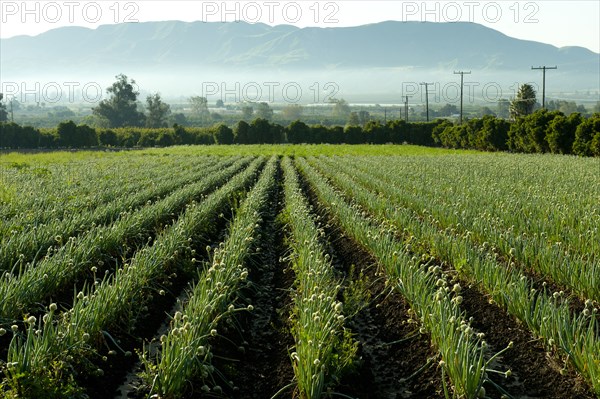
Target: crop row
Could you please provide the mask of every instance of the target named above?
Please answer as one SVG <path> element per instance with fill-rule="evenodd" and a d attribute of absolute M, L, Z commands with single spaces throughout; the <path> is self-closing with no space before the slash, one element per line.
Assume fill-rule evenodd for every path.
<path fill-rule="evenodd" d="M 532 282 L 517 269 L 502 262 L 484 246 L 479 246 L 470 241 L 469 233 L 457 234 L 450 229 L 440 229 L 437 224 L 405 207 L 395 199 L 399 189 L 393 184 L 380 184 L 378 195 L 365 189 L 374 181 L 373 177 L 354 169 L 344 172 L 326 162 L 316 162 L 311 160 L 341 189 L 362 207 L 372 213 L 381 220 L 387 221 L 401 231 L 404 236 L 407 247 L 424 245 L 442 261 L 454 266 L 461 275 L 471 282 L 479 286 L 510 314 L 522 321 L 533 332 L 544 340 L 550 348 L 559 349 L 592 386 L 596 393 L 600 395 L 600 345 L 596 313 L 591 301 L 586 302 L 586 308 L 579 314 L 573 315 L 569 308 L 569 303 L 560 292 L 549 293 L 544 290 L 536 290 Z M 428 209 L 434 208 L 435 204 L 430 202 Z"/>
<path fill-rule="evenodd" d="M 174 216 L 185 204 L 201 197 L 225 182 L 242 167 L 248 163 L 248 159 L 242 159 L 233 165 L 192 184 L 183 187 L 164 199 L 146 206 L 135 212 L 124 215 L 110 226 L 98 226 L 78 238 L 69 239 L 66 245 L 41 260 L 21 269 L 19 274 L 5 273 L 0 279 L 0 294 L 5 299 L 0 304 L 0 318 L 16 318 L 27 311 L 36 303 L 40 303 L 49 296 L 74 283 L 77 278 L 94 268 L 94 275 L 100 270 L 105 269 L 104 265 L 114 256 L 125 256 L 128 252 L 126 248 L 136 243 L 148 243 L 151 233 Z"/>
<path fill-rule="evenodd" d="M 4 237 L 0 243 L 0 271 L 10 270 L 16 265 L 21 268 L 24 263 L 31 261 L 37 256 L 44 255 L 48 248 L 62 244 L 63 237 L 68 238 L 78 235 L 97 225 L 109 224 L 123 214 L 145 204 L 154 199 L 160 198 L 181 186 L 202 178 L 223 168 L 224 164 L 220 162 L 201 169 L 170 179 L 166 179 L 159 184 L 123 197 L 119 201 L 115 201 L 86 212 L 77 213 L 67 218 L 53 220 L 47 224 L 35 225 L 23 232 L 16 232 Z"/>
<path fill-rule="evenodd" d="M 403 187 L 394 191 L 394 200 L 418 212 L 432 216 L 441 225 L 470 235 L 481 244 L 488 243 L 498 253 L 542 275 L 550 277 L 553 281 L 567 287 L 582 298 L 600 301 L 600 248 L 600 208 L 598 204 L 598 179 L 591 179 L 588 171 L 564 167 L 574 178 L 564 177 L 572 183 L 563 182 L 558 186 L 554 175 L 541 174 L 547 181 L 524 184 L 502 175 L 506 170 L 495 172 L 488 170 L 492 166 L 479 164 L 458 166 L 435 160 L 426 165 L 390 161 L 378 163 L 377 169 L 370 160 L 339 159 L 340 163 L 371 179 L 363 179 L 370 189 L 379 191 L 384 187 Z M 432 173 L 432 164 L 446 169 L 448 173 Z M 585 186 L 578 190 L 573 185 L 572 181 L 588 181 Z M 482 169 L 480 173 L 468 172 L 471 167 Z M 520 173 L 532 173 L 528 168 Z M 506 185 L 514 181 L 512 189 Z M 577 179 L 573 175 L 581 174 Z"/>
<path fill-rule="evenodd" d="M 336 381 L 347 366 L 353 363 L 357 348 L 351 336 L 344 328 L 343 304 L 337 300 L 340 284 L 334 273 L 330 258 L 323 247 L 320 240 L 324 233 L 316 224 L 311 215 L 310 209 L 300 187 L 297 174 L 289 158 L 285 157 L 282 163 L 284 172 L 285 213 L 291 232 L 290 246 L 292 250 L 291 261 L 296 280 L 293 296 L 294 305 L 291 329 L 295 344 L 291 357 L 298 392 L 301 398 L 312 399 L 320 398 Z"/>
<path fill-rule="evenodd" d="M 161 158 L 158 162 L 148 162 L 148 158 L 134 157 L 128 158 L 114 158 L 80 162 L 21 165 L 6 166 L 0 165 L 1 182 L 4 187 L 4 194 L 0 199 L 0 217 L 8 222 L 0 230 L 0 237 L 12 230 L 26 228 L 30 224 L 35 225 L 90 210 L 96 207 L 118 199 L 132 192 L 155 185 L 170 175 L 176 178 L 183 174 L 188 174 L 200 164 L 211 162 L 210 157 L 194 160 L 184 157 Z"/>
<path fill-rule="evenodd" d="M 496 356 L 486 359 L 487 346 L 482 336 L 474 331 L 459 306 L 462 300 L 460 293 L 460 285 L 452 285 L 440 267 L 429 263 L 427 257 L 415 257 L 406 251 L 404 244 L 396 240 L 392 231 L 360 213 L 359 209 L 350 204 L 337 192 L 303 159 L 298 159 L 298 164 L 321 202 L 328 205 L 328 210 L 347 234 L 374 255 L 386 271 L 394 286 L 404 297 L 418 317 L 424 329 L 430 333 L 432 344 L 438 349 L 441 359 L 439 363 L 444 373 L 448 375 L 452 383 L 455 394 L 460 397 L 474 398 L 485 395 L 483 385 L 486 381 L 490 363 Z"/>
<path fill-rule="evenodd" d="M 268 210 L 276 184 L 277 159 L 273 156 L 266 166 L 260 178 L 239 209 L 229 229 L 228 237 L 215 249 L 211 263 L 200 269 L 197 283 L 191 288 L 188 301 L 173 315 L 169 331 L 160 338 L 160 349 L 155 357 L 148 352 L 144 353 L 142 360 L 145 366 L 145 378 L 151 394 L 157 394 L 162 398 L 180 398 L 185 392 L 193 377 L 202 382 L 201 391 L 219 393 L 221 388 L 213 377 L 212 353 L 210 340 L 218 334 L 219 324 L 223 319 L 241 310 L 252 310 L 252 304 L 245 307 L 236 306 L 240 288 L 244 286 L 249 272 L 245 264 L 259 240 L 263 215 Z"/>
<path fill-rule="evenodd" d="M 9 387 L 14 395 L 36 397 L 35 388 L 43 391 L 77 389 L 69 378 L 74 367 L 90 367 L 94 350 L 100 347 L 109 328 L 117 326 L 130 327 L 137 321 L 131 316 L 143 307 L 150 293 L 157 290 L 158 283 L 166 280 L 171 273 L 194 267 L 194 251 L 191 247 L 195 241 L 202 241 L 215 229 L 218 216 L 230 203 L 232 197 L 251 183 L 265 160 L 258 158 L 246 169 L 199 203 L 191 204 L 172 226 L 165 228 L 156 239 L 152 246 L 147 246 L 136 252 L 132 259 L 114 274 L 106 277 L 99 283 L 81 291 L 75 298 L 72 308 L 55 319 L 56 305 L 49 305 L 50 312 L 39 321 L 32 316 L 28 320 L 27 332 L 19 332 L 18 327 L 13 328 L 13 338 L 9 346 L 7 362 L 3 369 Z M 99 368 L 97 375 L 104 372 Z"/>

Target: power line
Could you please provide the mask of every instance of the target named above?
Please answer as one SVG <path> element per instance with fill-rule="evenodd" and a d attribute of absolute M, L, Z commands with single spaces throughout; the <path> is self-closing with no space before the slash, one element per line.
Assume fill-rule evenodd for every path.
<path fill-rule="evenodd" d="M 462 124 L 463 118 L 463 84 L 464 74 L 471 74 L 471 71 L 466 72 L 464 71 L 455 71 L 454 74 L 460 74 L 461 76 L 460 95 L 460 120 L 459 124 L 463 125 Z"/>
<path fill-rule="evenodd" d="M 427 122 L 429 122 L 429 112 L 428 93 L 428 87 L 429 85 L 433 85 L 435 83 L 427 83 L 423 82 L 419 84 L 425 86 L 426 102 L 426 114 Z"/>
<path fill-rule="evenodd" d="M 538 67 L 531 67 L 532 70 L 542 70 L 543 72 L 543 83 L 542 90 L 543 88 L 542 95 L 542 108 L 545 108 L 545 88 L 546 74 L 546 70 L 556 70 L 558 66 L 550 67 L 545 66 L 542 66 Z"/>

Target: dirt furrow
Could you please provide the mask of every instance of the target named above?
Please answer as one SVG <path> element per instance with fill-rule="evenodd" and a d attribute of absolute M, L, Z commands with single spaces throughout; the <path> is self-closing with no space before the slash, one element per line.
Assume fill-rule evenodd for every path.
<path fill-rule="evenodd" d="M 437 366 L 439 360 L 436 351 L 431 347 L 429 334 L 420 334 L 418 325 L 411 316 L 410 308 L 401 296 L 387 285 L 384 274 L 374 258 L 356 242 L 344 235 L 334 221 L 319 204 L 317 197 L 308 185 L 304 184 L 303 188 L 312 205 L 326 222 L 323 226 L 330 246 L 333 265 L 342 273 L 346 275 L 343 298 L 349 327 L 359 343 L 359 358 L 358 366 L 354 373 L 343 379 L 336 391 L 349 396 L 362 399 L 431 398 L 443 398 L 441 372 Z M 347 313 L 352 308 L 358 311 L 353 315 Z"/>
<path fill-rule="evenodd" d="M 278 217 L 283 207 L 283 191 L 280 185 L 274 196 L 272 210 L 265 217 L 260 250 L 250 261 L 249 286 L 242 294 L 246 305 L 251 303 L 254 307 L 253 312 L 240 314 L 236 324 L 222 331 L 223 338 L 214 343 L 215 355 L 224 357 L 215 361 L 215 365 L 225 376 L 224 397 L 231 398 L 256 399 L 270 398 L 281 389 L 289 385 L 294 377 L 288 351 L 295 344 L 289 331 L 288 320 L 292 305 L 290 291 L 294 283 L 294 274 L 286 259 L 288 252 L 285 245 L 285 226 Z M 289 397 L 292 391 L 290 387 L 281 397 Z M 279 170 L 277 178 L 281 180 Z"/>

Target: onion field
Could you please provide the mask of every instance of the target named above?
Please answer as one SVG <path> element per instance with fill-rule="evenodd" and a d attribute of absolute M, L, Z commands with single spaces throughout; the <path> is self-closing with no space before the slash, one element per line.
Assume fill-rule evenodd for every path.
<path fill-rule="evenodd" d="M 370 146 L 272 146 L 197 146 L 108 153 L 98 152 L 6 154 L 0 158 L 0 398 L 256 398 L 385 398 L 600 398 L 600 159 L 550 155 L 495 154 L 422 148 L 404 145 Z"/>

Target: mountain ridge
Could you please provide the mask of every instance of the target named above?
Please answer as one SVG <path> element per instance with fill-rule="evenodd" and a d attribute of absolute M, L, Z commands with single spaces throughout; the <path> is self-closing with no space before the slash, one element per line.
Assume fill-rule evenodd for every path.
<path fill-rule="evenodd" d="M 34 36 L 18 36 L 1 40 L 2 67 L 10 69 L 16 66 L 15 60 L 22 62 L 38 56 L 57 64 L 77 66 L 82 56 L 89 57 L 100 65 L 106 60 L 126 60 L 131 63 L 150 62 L 168 64 L 203 62 L 207 64 L 231 66 L 304 68 L 314 66 L 335 65 L 353 68 L 357 66 L 383 67 L 400 66 L 434 67 L 455 59 L 461 63 L 474 68 L 490 66 L 502 69 L 520 68 L 526 64 L 552 62 L 566 64 L 593 64 L 600 55 L 585 48 L 576 46 L 558 47 L 549 44 L 514 38 L 484 26 L 469 22 L 439 23 L 386 21 L 353 27 L 308 27 L 300 28 L 288 25 L 249 24 L 244 22 L 219 23 L 171 21 L 102 25 L 95 29 L 80 27 L 62 27 Z"/>
<path fill-rule="evenodd" d="M 423 79 L 450 79 L 454 69 L 472 70 L 478 79 L 509 84 L 522 79 L 538 80 L 538 75 L 529 70 L 532 66 L 557 65 L 559 70 L 551 72 L 555 90 L 596 90 L 600 85 L 600 54 L 579 46 L 557 47 L 549 44 L 514 38 L 490 28 L 470 22 L 437 23 L 433 22 L 401 22 L 392 20 L 352 27 L 298 27 L 287 25 L 250 24 L 245 22 L 193 22 L 171 21 L 102 25 L 94 29 L 79 27 L 57 28 L 35 36 L 19 36 L 0 40 L 0 80 L 41 79 L 41 75 L 53 77 L 58 75 L 75 79 L 84 74 L 100 80 L 109 79 L 122 72 L 134 77 L 153 75 L 161 85 L 159 89 L 183 90 L 185 83 L 176 83 L 175 79 L 193 81 L 200 78 L 221 81 L 232 80 L 305 79 L 307 85 L 318 80 L 323 84 L 334 79 L 349 90 L 363 84 L 362 92 L 387 90 L 386 86 L 397 85 L 410 80 L 419 82 Z"/>

